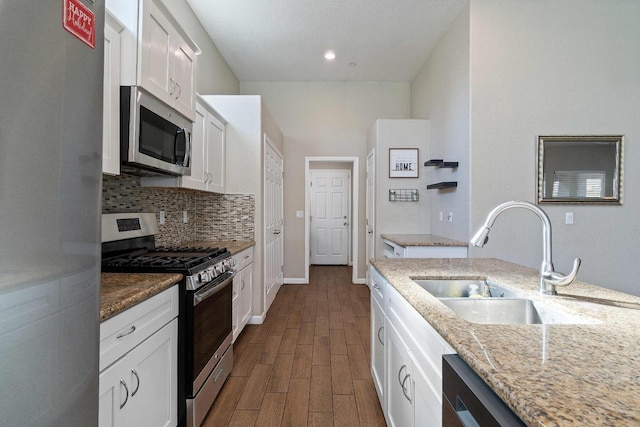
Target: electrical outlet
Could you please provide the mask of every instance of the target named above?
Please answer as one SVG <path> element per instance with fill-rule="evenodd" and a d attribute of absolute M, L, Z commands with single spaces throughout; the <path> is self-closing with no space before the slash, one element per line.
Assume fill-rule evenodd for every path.
<path fill-rule="evenodd" d="M 165 211 L 159 211 L 159 224 L 161 225 L 165 224 Z"/>
<path fill-rule="evenodd" d="M 304 218 L 304 212 L 305 211 L 300 210 L 296 211 L 296 218 Z"/>
<path fill-rule="evenodd" d="M 188 213 L 185 209 L 185 211 L 183 211 L 183 223 L 188 223 Z"/>
<path fill-rule="evenodd" d="M 449 223 L 453 223 L 453 212 L 449 212 L 448 215 L 447 219 Z"/>
<path fill-rule="evenodd" d="M 443 213 L 441 210 L 439 213 L 439 221 L 442 222 L 443 220 Z"/>
<path fill-rule="evenodd" d="M 572 224 L 573 224 L 574 220 L 573 212 L 566 212 L 565 217 L 565 224 L 569 225 Z"/>

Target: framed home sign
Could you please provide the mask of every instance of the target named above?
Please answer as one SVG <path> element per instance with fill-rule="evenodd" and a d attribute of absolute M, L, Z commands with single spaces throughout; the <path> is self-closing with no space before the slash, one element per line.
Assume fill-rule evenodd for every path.
<path fill-rule="evenodd" d="M 419 163 L 419 150 L 416 148 L 389 148 L 389 178 L 419 178 L 419 171 L 418 167 Z"/>

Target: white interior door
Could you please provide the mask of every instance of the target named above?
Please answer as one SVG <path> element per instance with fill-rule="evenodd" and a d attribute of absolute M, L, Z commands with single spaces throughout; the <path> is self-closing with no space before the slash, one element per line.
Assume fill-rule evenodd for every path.
<path fill-rule="evenodd" d="M 366 239 L 366 261 L 368 265 L 370 259 L 374 258 L 375 238 L 375 150 L 372 150 L 367 157 L 366 176 L 366 228 L 367 232 Z"/>
<path fill-rule="evenodd" d="M 264 312 L 267 312 L 283 282 L 283 163 L 283 157 L 272 145 L 265 133 L 264 178 L 264 198 L 265 244 L 264 253 L 265 303 Z"/>
<path fill-rule="evenodd" d="M 311 264 L 347 265 L 349 260 L 349 229 L 350 171 L 344 170 L 313 170 L 311 174 L 311 240 Z"/>

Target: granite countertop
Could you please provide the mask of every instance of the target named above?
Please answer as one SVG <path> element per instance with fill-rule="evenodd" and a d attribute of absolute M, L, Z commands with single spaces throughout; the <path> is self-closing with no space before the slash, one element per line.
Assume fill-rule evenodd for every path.
<path fill-rule="evenodd" d="M 578 281 L 567 287 L 558 288 L 558 296 L 543 296 L 538 293 L 538 271 L 496 259 L 375 259 L 371 262 L 383 275 L 449 343 L 458 353 L 512 409 L 529 426 L 640 426 L 640 298 Z M 563 308 L 568 312 L 599 323 L 572 325 L 488 325 L 471 323 L 462 319 L 437 299 L 413 282 L 410 278 L 484 278 L 499 285 L 519 291 L 531 299 L 540 299 Z"/>
<path fill-rule="evenodd" d="M 104 321 L 145 300 L 169 288 L 179 282 L 184 277 L 180 274 L 174 273 L 101 273 L 100 304 L 100 322 Z"/>
<path fill-rule="evenodd" d="M 458 241 L 430 234 L 382 234 L 381 237 L 394 243 L 402 247 L 413 246 L 439 246 L 462 247 L 469 247 L 467 242 Z"/>

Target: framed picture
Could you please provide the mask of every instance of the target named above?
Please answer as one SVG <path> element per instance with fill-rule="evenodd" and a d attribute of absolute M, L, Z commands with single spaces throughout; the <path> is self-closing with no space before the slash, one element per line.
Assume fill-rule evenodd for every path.
<path fill-rule="evenodd" d="M 416 148 L 389 148 L 389 178 L 419 178 L 419 167 L 418 169 L 419 161 L 419 150 Z"/>

